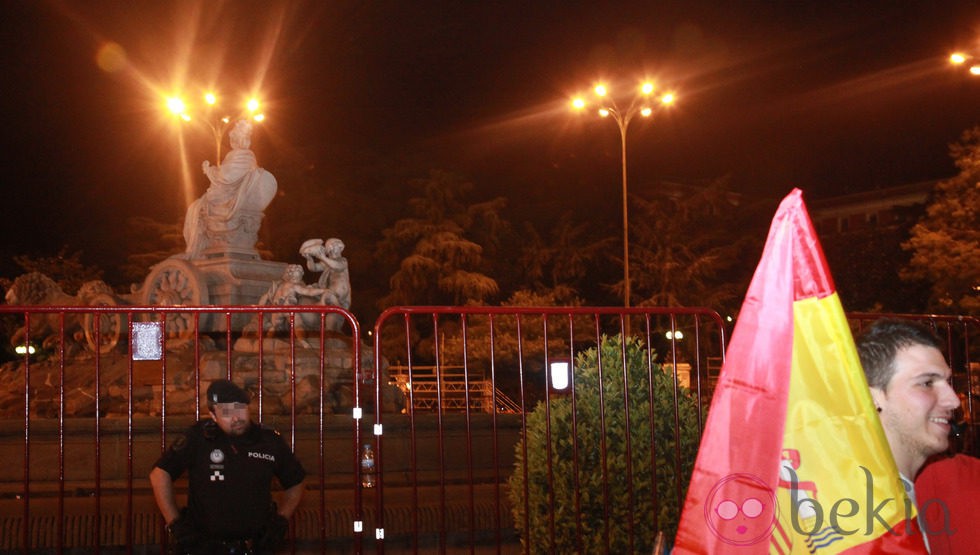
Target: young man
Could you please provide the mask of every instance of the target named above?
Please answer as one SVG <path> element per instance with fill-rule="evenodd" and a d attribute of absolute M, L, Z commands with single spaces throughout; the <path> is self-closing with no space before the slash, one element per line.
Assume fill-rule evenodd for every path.
<path fill-rule="evenodd" d="M 874 322 L 857 340 L 857 348 L 873 399 L 894 458 L 900 472 L 905 479 L 911 481 L 929 457 L 947 450 L 954 412 L 959 406 L 959 400 L 949 381 L 952 373 L 940 349 L 941 345 L 936 337 L 926 328 L 913 322 L 887 319 Z"/>
<path fill-rule="evenodd" d="M 885 319 L 875 322 L 856 339 L 858 352 L 882 426 L 907 493 L 916 502 L 913 480 L 928 458 L 948 450 L 951 425 L 955 411 L 959 406 L 959 400 L 950 383 L 952 373 L 940 349 L 941 343 L 929 329 L 910 321 Z M 927 532 L 933 531 L 924 527 L 920 514 L 920 528 Z M 927 546 L 930 542 L 926 534 Z"/>
<path fill-rule="evenodd" d="M 158 460 L 149 476 L 157 504 L 177 545 L 179 554 L 210 555 L 238 553 L 272 553 L 285 539 L 289 519 L 297 507 L 303 493 L 305 470 L 278 433 L 251 422 L 248 394 L 230 381 L 221 379 L 213 381 L 206 393 L 210 418 L 201 420 L 184 432 Z M 178 508 L 173 482 L 186 471 L 188 475 L 188 506 L 182 511 Z M 278 506 L 272 501 L 271 480 L 277 478 L 284 490 Z"/>

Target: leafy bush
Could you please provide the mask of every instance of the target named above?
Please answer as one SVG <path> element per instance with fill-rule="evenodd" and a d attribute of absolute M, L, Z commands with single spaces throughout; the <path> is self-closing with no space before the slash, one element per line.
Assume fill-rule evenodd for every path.
<path fill-rule="evenodd" d="M 683 499 L 694 462 L 698 441 L 696 397 L 686 388 L 681 387 L 676 401 L 680 423 L 680 477 L 675 468 L 677 438 L 674 429 L 674 379 L 658 364 L 647 365 L 655 356 L 638 338 L 627 338 L 625 350 L 629 386 L 624 392 L 623 379 L 624 350 L 619 336 L 601 338 L 601 373 L 598 369 L 600 351 L 594 348 L 578 353 L 574 366 L 574 423 L 572 395 L 552 397 L 549 405 L 540 402 L 527 416 L 525 445 L 519 441 L 515 448 L 515 470 L 508 483 L 515 524 L 524 544 L 532 553 L 598 553 L 607 551 L 607 526 L 609 552 L 628 553 L 631 535 L 633 551 L 651 553 L 658 529 L 672 539 L 679 521 L 678 478 Z M 649 386 L 652 374 L 653 413 Z M 654 441 L 651 449 L 651 421 L 654 427 Z M 528 497 L 524 500 L 526 475 Z M 629 405 L 627 421 L 626 399 Z"/>

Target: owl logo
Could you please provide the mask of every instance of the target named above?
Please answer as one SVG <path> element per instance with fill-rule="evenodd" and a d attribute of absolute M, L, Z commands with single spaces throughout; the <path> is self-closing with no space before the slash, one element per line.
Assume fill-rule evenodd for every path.
<path fill-rule="evenodd" d="M 709 493 L 706 499 L 704 510 L 705 518 L 709 528 L 716 537 L 728 544 L 740 546 L 747 546 L 768 540 L 774 529 L 778 512 L 775 495 L 761 478 L 748 474 L 739 473 L 727 476 L 718 482 Z"/>
<path fill-rule="evenodd" d="M 219 464 L 223 462 L 225 457 L 223 452 L 219 449 L 214 449 L 210 454 L 210 461 L 215 464 Z"/>

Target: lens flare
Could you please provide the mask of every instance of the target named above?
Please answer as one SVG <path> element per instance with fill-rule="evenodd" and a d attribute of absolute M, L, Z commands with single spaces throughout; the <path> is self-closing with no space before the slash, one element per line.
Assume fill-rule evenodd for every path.
<path fill-rule="evenodd" d="M 102 70 L 108 73 L 114 73 L 122 70 L 126 67 L 128 62 L 125 49 L 117 43 L 113 42 L 108 42 L 100 46 L 96 53 L 95 61 L 98 67 Z"/>

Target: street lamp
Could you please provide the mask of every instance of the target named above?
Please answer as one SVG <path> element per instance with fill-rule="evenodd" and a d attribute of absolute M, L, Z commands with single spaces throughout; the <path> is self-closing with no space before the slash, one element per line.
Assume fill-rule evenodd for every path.
<path fill-rule="evenodd" d="M 630 123 L 635 116 L 650 117 L 656 107 L 667 107 L 675 102 L 675 94 L 668 92 L 663 93 L 658 96 L 654 94 L 655 88 L 651 82 L 642 82 L 625 109 L 620 107 L 605 84 L 597 84 L 593 90 L 596 98 L 594 102 L 598 107 L 597 112 L 602 118 L 610 117 L 616 122 L 620 132 L 621 144 L 623 243 L 624 287 L 624 307 L 630 308 L 629 246 L 628 231 L 628 203 L 627 152 L 627 133 Z M 588 102 L 582 97 L 572 99 L 572 107 L 579 112 L 588 107 Z"/>
<path fill-rule="evenodd" d="M 963 65 L 970 61 L 970 65 L 968 71 L 971 75 L 980 76 L 980 64 L 975 63 L 976 56 L 971 55 L 960 52 L 956 52 L 951 55 L 949 59 L 950 63 L 957 66 Z"/>
<path fill-rule="evenodd" d="M 219 108 L 219 101 L 217 93 L 208 90 L 202 96 L 203 104 L 195 109 L 189 108 L 188 104 L 179 96 L 167 98 L 167 107 L 170 112 L 185 122 L 198 121 L 203 122 L 211 132 L 214 140 L 216 152 L 216 163 L 220 164 L 221 144 L 225 133 L 233 122 L 240 119 L 250 119 L 257 122 L 264 121 L 265 115 L 259 112 L 260 102 L 253 97 L 244 102 L 238 113 L 234 115 L 223 112 Z"/>

